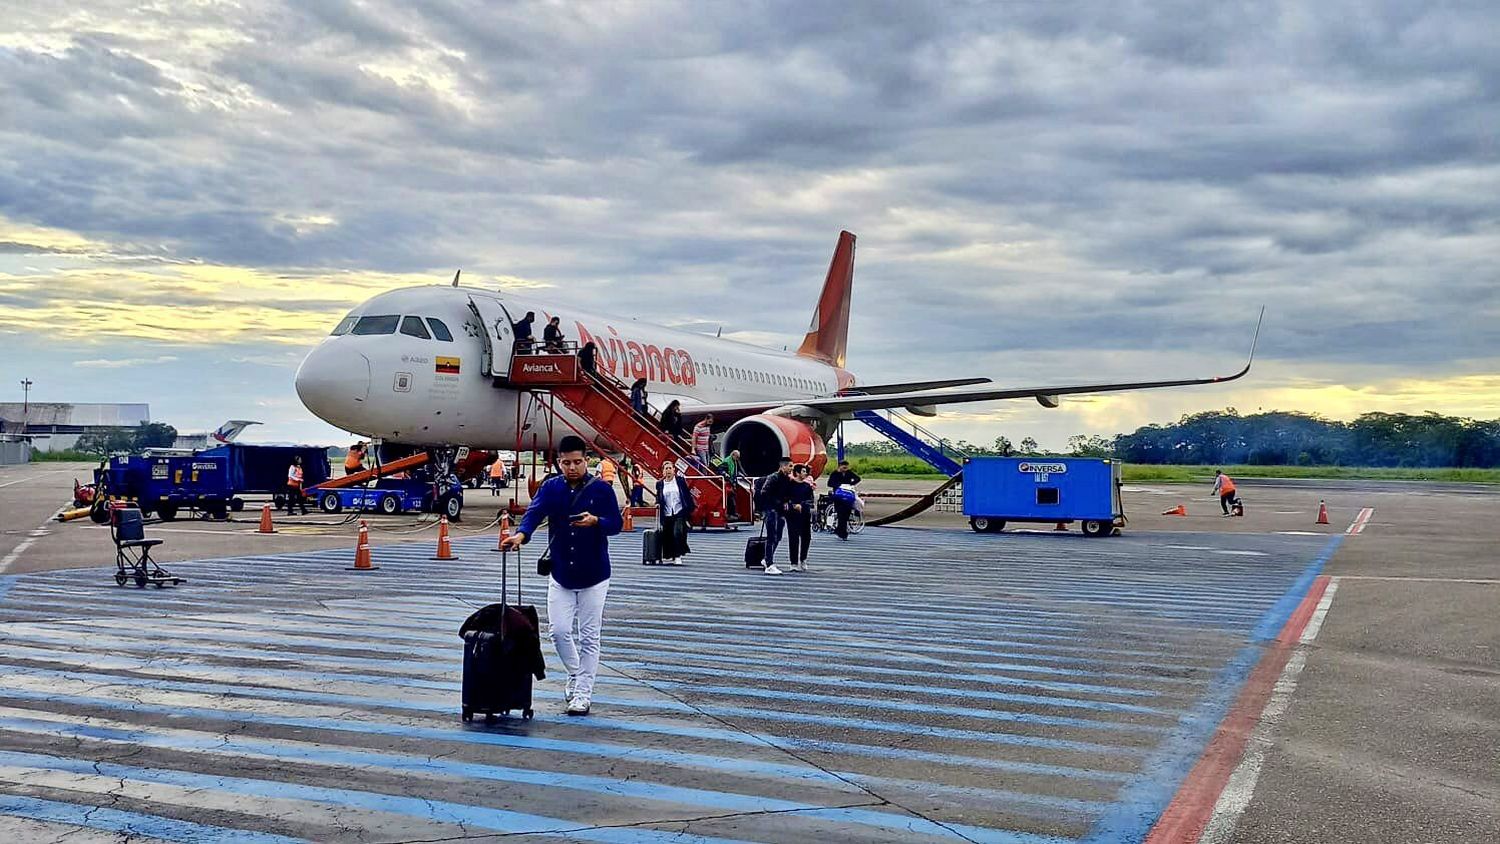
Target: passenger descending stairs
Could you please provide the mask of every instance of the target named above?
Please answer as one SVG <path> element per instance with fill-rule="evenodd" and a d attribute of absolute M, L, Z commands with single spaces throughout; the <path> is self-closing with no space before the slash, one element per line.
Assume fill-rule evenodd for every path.
<path fill-rule="evenodd" d="M 605 444 L 622 454 L 651 475 L 657 476 L 661 465 L 670 459 L 681 468 L 690 467 L 683 474 L 696 501 L 690 522 L 693 526 L 722 528 L 730 525 L 725 503 L 727 494 L 737 495 L 735 511 L 744 520 L 753 512 L 749 490 L 740 484 L 727 491 L 723 477 L 696 469 L 696 461 L 686 447 L 661 430 L 650 420 L 642 420 L 633 410 L 624 387 L 608 377 L 584 373 L 576 367 L 577 358 L 561 355 L 518 355 L 512 360 L 511 387 L 549 393 L 597 432 Z M 556 368 L 537 365 L 539 361 L 573 362 Z M 549 370 L 557 374 L 538 375 Z"/>
<path fill-rule="evenodd" d="M 899 511 L 867 522 L 871 526 L 892 524 L 914 516 L 936 505 L 941 510 L 960 511 L 962 483 L 962 464 L 948 454 L 955 454 L 961 459 L 967 456 L 950 446 L 943 440 L 905 417 L 891 411 L 883 413 L 869 410 L 855 411 L 854 417 L 904 448 L 910 453 L 947 475 L 947 480 L 932 492 Z"/>

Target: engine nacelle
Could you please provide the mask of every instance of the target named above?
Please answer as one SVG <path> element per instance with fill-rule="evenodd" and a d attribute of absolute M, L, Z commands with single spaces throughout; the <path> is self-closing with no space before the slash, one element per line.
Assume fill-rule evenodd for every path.
<path fill-rule="evenodd" d="M 809 464 L 813 477 L 820 476 L 828 460 L 825 443 L 809 424 L 796 420 L 772 415 L 756 415 L 739 420 L 728 429 L 723 440 L 723 452 L 740 451 L 741 464 L 740 471 L 748 476 L 761 476 L 776 472 L 781 458 L 788 457 L 795 462 Z"/>

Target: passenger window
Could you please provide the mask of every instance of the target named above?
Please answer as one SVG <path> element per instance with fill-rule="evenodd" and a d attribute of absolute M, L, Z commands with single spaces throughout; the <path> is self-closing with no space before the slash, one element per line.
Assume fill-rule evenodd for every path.
<path fill-rule="evenodd" d="M 354 326 L 351 332 L 354 335 L 366 336 L 371 335 L 390 335 L 395 333 L 400 317 L 396 315 L 361 316 Z"/>
<path fill-rule="evenodd" d="M 351 316 L 347 316 L 338 323 L 332 331 L 330 336 L 340 336 L 349 333 L 357 321 L 357 317 Z"/>
<path fill-rule="evenodd" d="M 444 342 L 453 342 L 453 336 L 447 326 L 440 320 L 429 316 L 426 321 L 431 328 L 432 334 L 437 339 Z"/>
<path fill-rule="evenodd" d="M 414 316 L 407 316 L 402 319 L 400 329 L 400 333 L 406 335 L 426 340 L 431 338 L 421 318 Z"/>
<path fill-rule="evenodd" d="M 1055 505 L 1059 504 L 1059 488 L 1039 487 L 1036 490 L 1036 503 L 1039 505 Z"/>

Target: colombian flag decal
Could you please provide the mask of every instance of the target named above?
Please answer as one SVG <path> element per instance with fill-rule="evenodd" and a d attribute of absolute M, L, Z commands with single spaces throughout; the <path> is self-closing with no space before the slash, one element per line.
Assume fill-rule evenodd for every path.
<path fill-rule="evenodd" d="M 460 358 L 456 357 L 451 357 L 437 356 L 435 360 L 435 372 L 439 374 L 453 374 L 455 375 L 460 373 Z"/>

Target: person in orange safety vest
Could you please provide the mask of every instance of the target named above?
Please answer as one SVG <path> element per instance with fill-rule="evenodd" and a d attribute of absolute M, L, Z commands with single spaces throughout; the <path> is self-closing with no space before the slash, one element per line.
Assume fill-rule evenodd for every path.
<path fill-rule="evenodd" d="M 286 498 L 287 514 L 292 515 L 294 504 L 299 504 L 301 508 L 301 514 L 307 514 L 308 510 L 303 487 L 304 476 L 301 457 L 294 456 L 288 471 L 286 486 L 287 486 Z"/>
<path fill-rule="evenodd" d="M 497 454 L 495 461 L 489 468 L 489 476 L 492 492 L 492 496 L 499 496 L 505 479 L 505 465 L 503 459 Z"/>
<path fill-rule="evenodd" d="M 1236 487 L 1232 479 L 1220 470 L 1216 470 L 1213 492 L 1219 497 L 1224 516 L 1231 516 L 1231 505 L 1239 506 L 1239 502 L 1236 495 Z"/>

